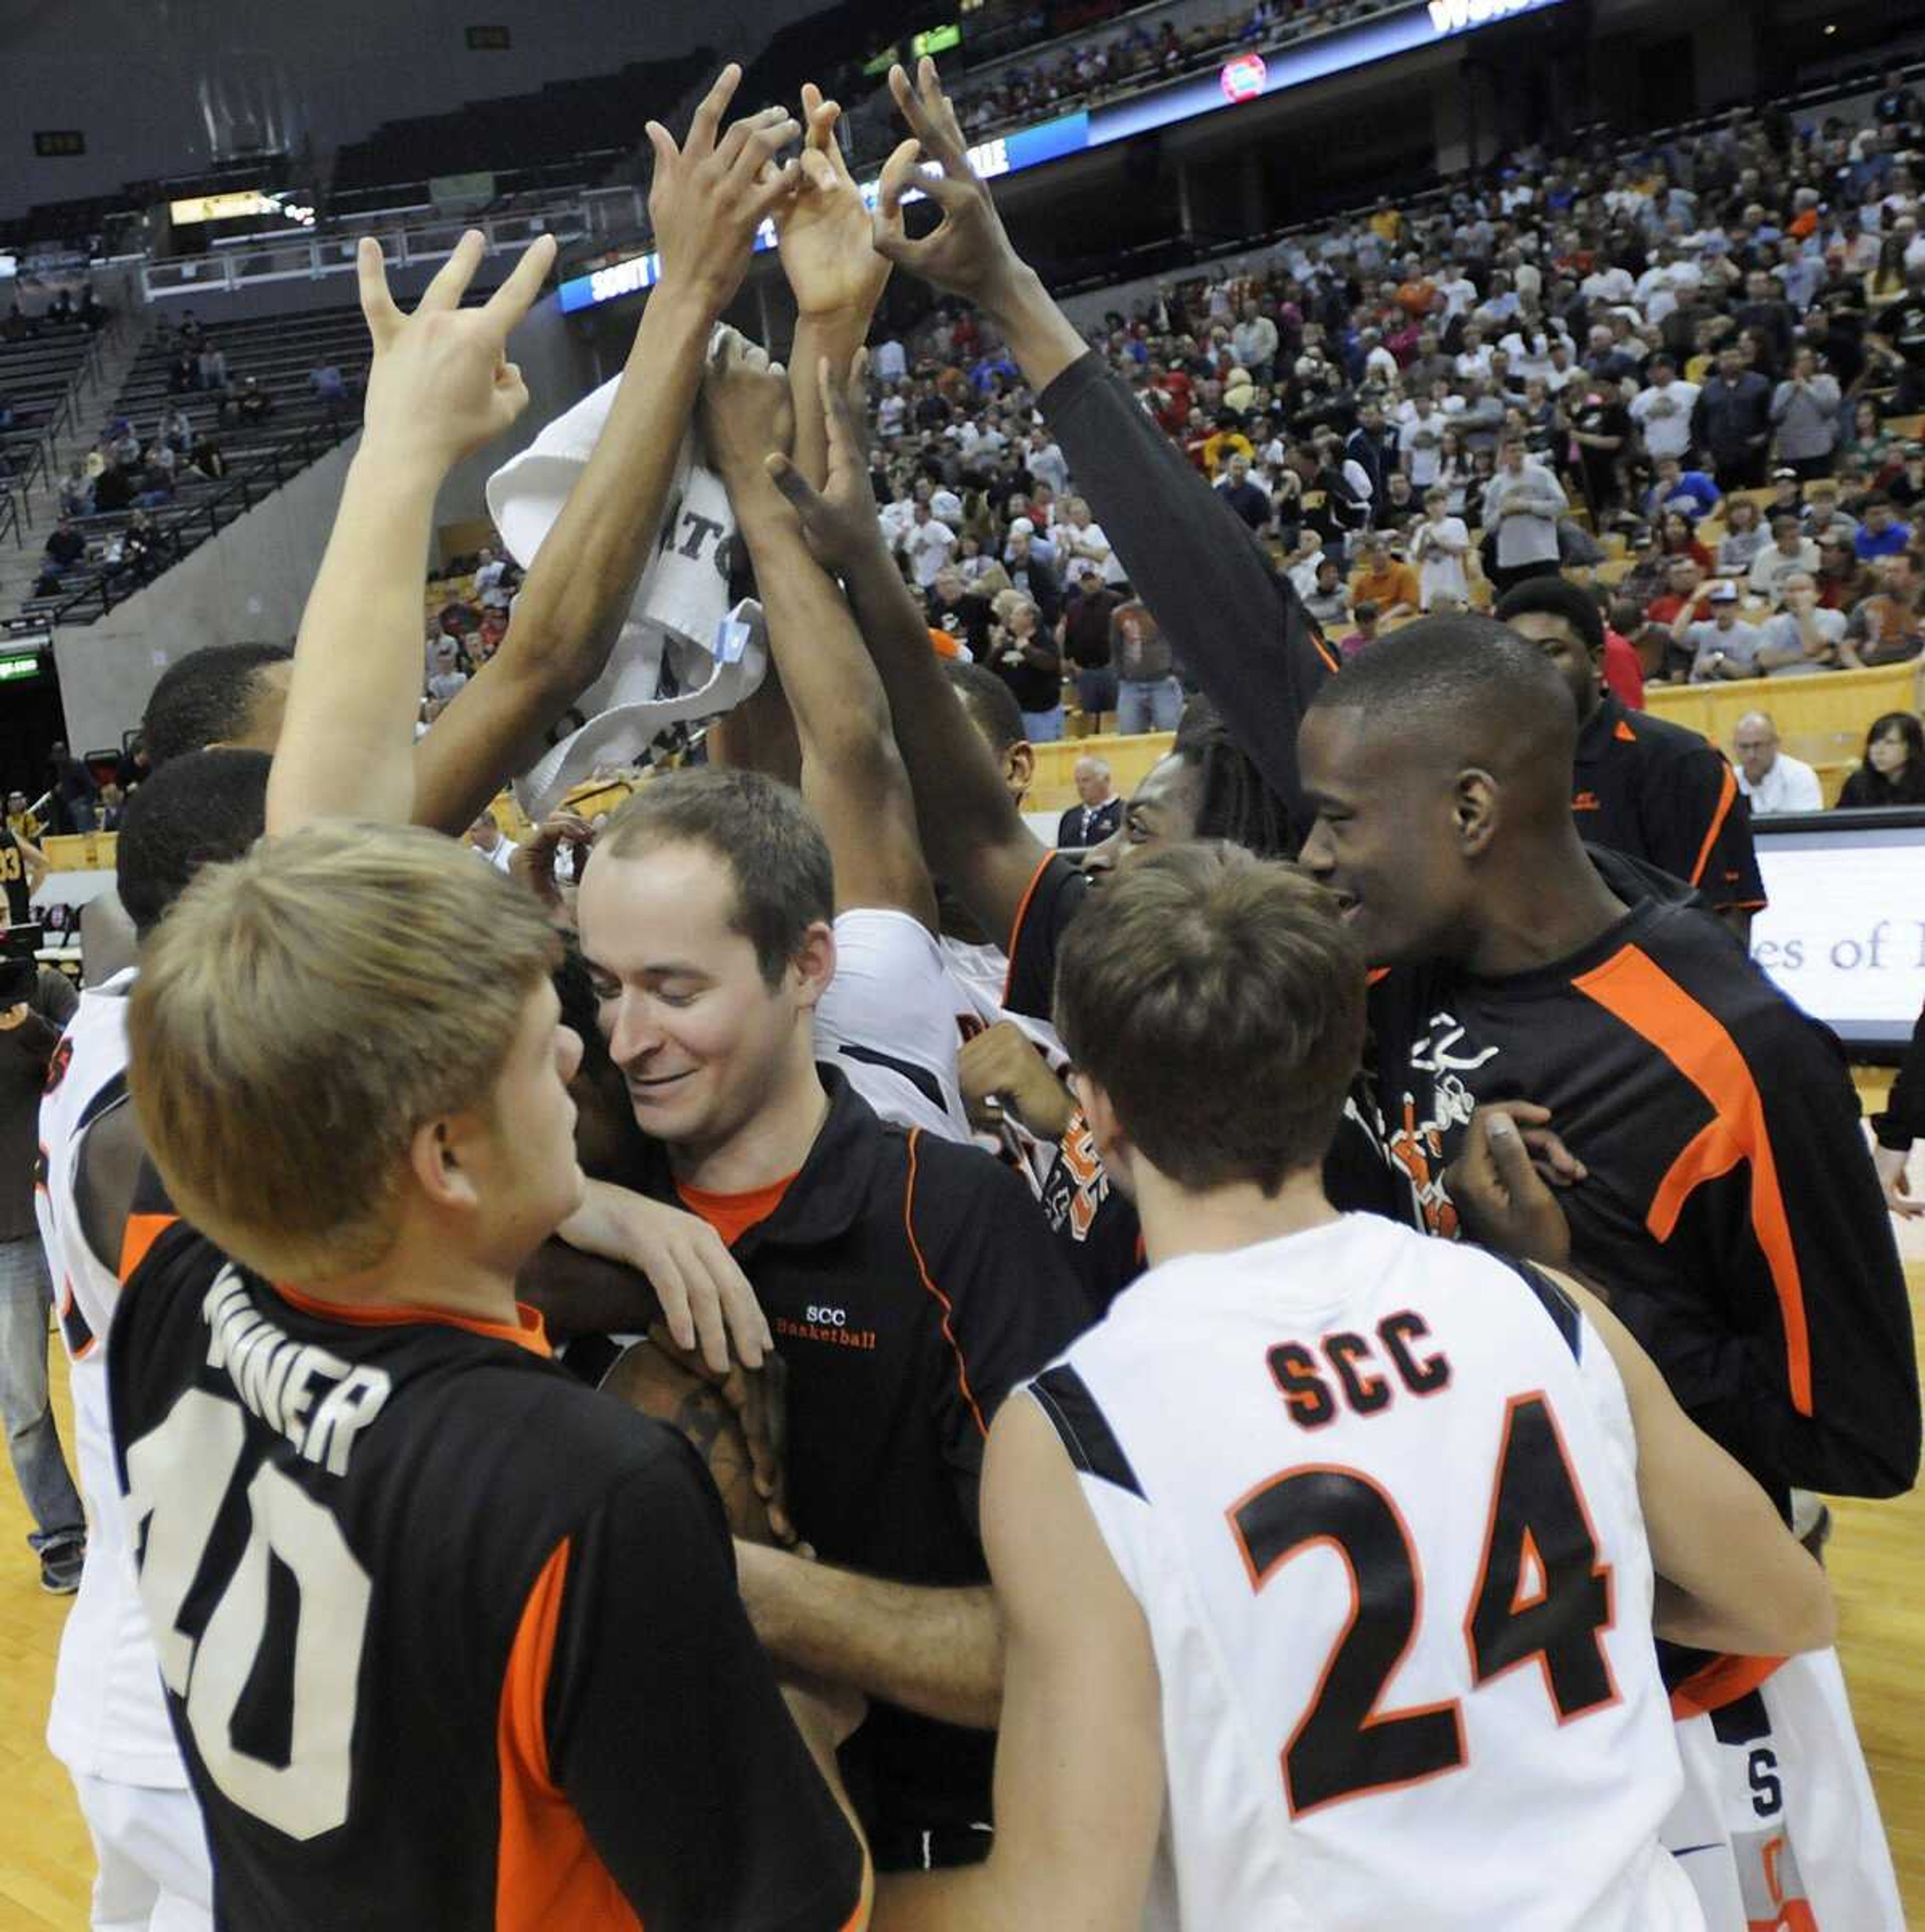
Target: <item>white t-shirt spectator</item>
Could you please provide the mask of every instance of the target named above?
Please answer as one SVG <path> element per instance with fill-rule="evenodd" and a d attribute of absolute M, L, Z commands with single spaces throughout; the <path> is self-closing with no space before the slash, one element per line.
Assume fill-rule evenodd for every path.
<path fill-rule="evenodd" d="M 1060 496 L 1069 488 L 1069 469 L 1059 445 L 1052 440 L 1027 452 L 1026 466 L 1036 482 L 1047 484 Z"/>
<path fill-rule="evenodd" d="M 1557 562 L 1559 554 L 1556 520 L 1568 509 L 1568 500 L 1553 473 L 1540 464 L 1527 460 L 1516 476 L 1501 468 L 1486 488 L 1482 515 L 1483 526 L 1496 532 L 1496 561 L 1499 568 L 1509 569 L 1528 564 Z M 1508 505 L 1519 506 L 1506 514 Z"/>
<path fill-rule="evenodd" d="M 900 382 L 907 376 L 906 352 L 901 341 L 892 337 L 877 344 L 871 352 L 871 371 L 877 381 Z"/>
<path fill-rule="evenodd" d="M 907 407 L 905 399 L 899 394 L 892 391 L 882 395 L 877 405 L 878 429 L 885 437 L 892 437 L 901 434 L 906 418 Z"/>
<path fill-rule="evenodd" d="M 963 506 L 961 499 L 952 491 L 946 488 L 939 488 L 932 493 L 930 500 L 933 520 L 954 528 L 962 521 Z"/>
<path fill-rule="evenodd" d="M 1654 384 L 1637 392 L 1629 405 L 1630 413 L 1643 432 L 1647 451 L 1654 460 L 1669 457 L 1684 458 L 1690 445 L 1693 410 L 1700 392 L 1699 385 L 1675 379 L 1666 385 Z"/>
<path fill-rule="evenodd" d="M 927 522 L 911 523 L 901 546 L 907 556 L 917 586 L 925 590 L 933 586 L 936 576 L 954 553 L 958 540 L 950 527 L 932 516 Z"/>
<path fill-rule="evenodd" d="M 1812 766 L 1780 752 L 1761 781 L 1756 786 L 1748 780 L 1741 766 L 1735 767 L 1739 788 L 1748 801 L 1753 817 L 1784 813 L 1818 811 L 1823 808 L 1822 790 L 1818 775 Z"/>
<path fill-rule="evenodd" d="M 1102 526 L 1093 520 L 1080 529 L 1066 521 L 1056 529 L 1057 544 L 1066 577 L 1072 578 L 1086 563 L 1094 562 L 1102 570 L 1105 585 L 1113 586 L 1127 582 L 1127 576 Z"/>
<path fill-rule="evenodd" d="M 1635 287 L 1630 274 L 1621 267 L 1613 266 L 1594 271 L 1580 283 L 1580 291 L 1588 304 L 1613 305 L 1630 301 Z"/>
<path fill-rule="evenodd" d="M 1446 303 L 1447 320 L 1468 313 L 1479 299 L 1476 284 L 1460 272 L 1455 278 L 1443 280 L 1437 286 Z"/>
<path fill-rule="evenodd" d="M 1746 580 L 1754 593 L 1778 603 L 1783 581 L 1792 574 L 1816 573 L 1820 561 L 1818 546 L 1810 538 L 1801 538 L 1796 554 L 1787 556 L 1774 539 L 1758 552 L 1750 567 Z"/>
<path fill-rule="evenodd" d="M 1427 518 L 1411 527 L 1410 554 L 1420 559 L 1420 607 L 1427 613 L 1440 596 L 1455 599 L 1460 604 L 1468 604 L 1469 589 L 1464 560 L 1471 547 L 1468 530 L 1462 518 L 1447 514 L 1434 524 Z"/>

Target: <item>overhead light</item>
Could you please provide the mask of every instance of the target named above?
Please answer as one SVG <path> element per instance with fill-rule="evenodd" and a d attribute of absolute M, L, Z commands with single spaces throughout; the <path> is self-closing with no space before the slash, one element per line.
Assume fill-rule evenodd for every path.
<path fill-rule="evenodd" d="M 1834 35 L 1837 31 L 1837 23 L 1829 22 L 1824 26 L 1823 32 L 1827 36 Z"/>

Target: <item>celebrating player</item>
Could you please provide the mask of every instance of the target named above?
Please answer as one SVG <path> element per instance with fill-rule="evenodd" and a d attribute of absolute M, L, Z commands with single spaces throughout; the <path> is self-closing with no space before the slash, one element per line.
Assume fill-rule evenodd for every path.
<path fill-rule="evenodd" d="M 1738 1465 L 1687 1421 L 1624 1328 L 1575 1284 L 1329 1207 L 1318 1172 L 1363 1040 L 1363 959 L 1330 894 L 1232 848 L 1186 846 L 1133 868 L 1069 934 L 1058 1009 L 1104 1160 L 1138 1202 L 1152 1268 L 1107 1318 L 1004 1409 L 985 1473 L 985 1528 L 1009 1642 L 994 1850 L 981 1870 L 881 1882 L 876 1923 L 895 1932 L 1024 1924 L 1241 1928 L 1522 1926 L 1578 1932 L 1681 1932 L 1702 1924 L 1690 1884 L 1657 1839 L 1681 1772 L 1651 1634 L 1780 1652 L 1828 1642 L 1834 1620 L 1824 1578 Z"/>

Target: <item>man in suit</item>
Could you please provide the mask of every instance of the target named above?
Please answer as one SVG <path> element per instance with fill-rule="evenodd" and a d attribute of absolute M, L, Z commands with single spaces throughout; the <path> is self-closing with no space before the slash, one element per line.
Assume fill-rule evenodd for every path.
<path fill-rule="evenodd" d="M 1123 802 L 1114 790 L 1111 770 L 1105 759 L 1090 754 L 1078 759 L 1074 770 L 1074 779 L 1081 802 L 1064 811 L 1060 818 L 1056 843 L 1060 849 L 1084 849 L 1100 844 L 1114 833 L 1121 818 Z"/>

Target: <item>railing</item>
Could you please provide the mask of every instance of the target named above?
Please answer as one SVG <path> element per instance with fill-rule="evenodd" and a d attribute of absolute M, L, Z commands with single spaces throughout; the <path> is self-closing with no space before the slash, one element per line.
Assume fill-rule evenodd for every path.
<path fill-rule="evenodd" d="M 130 570 L 103 570 L 70 595 L 39 614 L 49 625 L 92 622 L 131 598 L 345 439 L 359 426 L 358 416 L 345 411 L 319 422 L 295 425 L 277 435 L 277 440 L 188 503 L 156 513 L 157 548 L 161 554 L 157 568 L 142 579 Z"/>
<path fill-rule="evenodd" d="M 360 235 L 372 232 L 379 242 L 391 267 L 445 260 L 469 228 L 480 227 L 492 252 L 518 250 L 543 233 L 553 232 L 562 241 L 577 240 L 590 231 L 582 196 L 557 206 L 463 220 L 441 219 L 283 238 L 200 256 L 147 262 L 141 268 L 142 285 L 149 302 L 206 296 L 243 286 L 352 273 Z"/>

